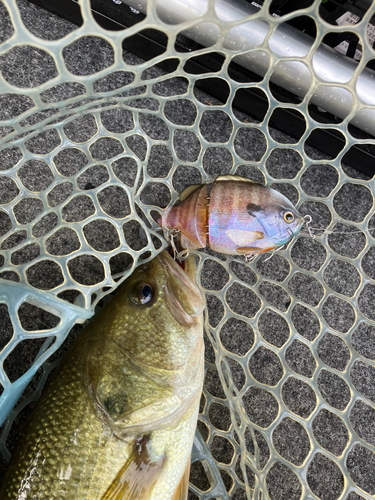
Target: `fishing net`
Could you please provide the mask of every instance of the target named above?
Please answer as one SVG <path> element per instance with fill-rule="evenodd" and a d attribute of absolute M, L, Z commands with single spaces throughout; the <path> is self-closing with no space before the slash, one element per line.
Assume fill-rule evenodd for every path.
<path fill-rule="evenodd" d="M 88 0 L 79 2 L 83 22 L 79 27 L 23 0 L 0 2 L 0 313 L 1 452 L 4 469 L 16 439 L 47 377 L 84 323 L 139 263 L 151 259 L 167 245 L 155 221 L 158 213 L 175 202 L 186 186 L 210 181 L 220 174 L 240 174 L 282 192 L 325 233 L 314 239 L 303 233 L 270 259 L 265 254 L 246 264 L 243 257 L 227 257 L 208 250 L 196 252 L 199 259 L 197 280 L 206 296 L 206 375 L 192 460 L 190 498 L 295 500 L 319 498 L 323 500 L 373 498 L 375 494 L 375 260 L 373 179 L 346 165 L 345 159 L 355 145 L 371 146 L 374 140 L 356 133 L 364 115 L 372 132 L 373 95 L 359 96 L 359 76 L 373 77 L 366 66 L 375 56 L 369 40 L 371 9 L 361 18 L 347 17 L 338 27 L 322 19 L 320 2 L 305 3 L 306 7 L 281 17 L 272 15 L 272 2 L 255 7 L 250 16 L 238 9 L 234 19 L 220 15 L 220 1 L 199 2 L 199 18 L 182 22 L 164 21 L 161 3 L 149 3 L 146 16 L 142 5 L 132 9 L 135 25 L 109 32 L 94 19 Z M 349 76 L 334 70 L 323 73 L 313 64 L 324 36 L 343 32 L 358 36 L 361 45 Z M 296 55 L 290 38 L 290 54 L 282 55 L 271 37 L 302 16 L 311 20 L 310 45 Z M 338 98 L 350 104 L 342 117 L 327 113 L 324 123 L 312 117 L 314 98 L 323 91 L 332 103 Z M 141 33 L 159 36 L 161 50 L 146 60 L 132 54 L 131 48 Z M 342 139 L 337 151 L 328 155 L 312 148 L 308 141 L 323 129 Z M 282 109 L 302 122 L 300 137 L 295 138 L 271 126 Z M 262 118 L 239 110 L 243 92 L 251 90 L 264 100 Z M 294 83 L 287 93 L 274 83 L 278 68 L 296 62 L 303 71 L 290 74 Z M 255 44 L 232 45 L 235 34 L 260 22 L 264 33 Z M 178 41 L 189 36 L 197 25 L 209 34 L 206 48 L 197 44 L 182 53 Z M 239 77 L 235 65 L 261 61 L 262 66 Z M 221 85 L 227 98 L 220 101 L 210 96 L 209 89 Z M 210 70 L 204 69 L 199 59 L 209 54 L 214 62 Z M 336 61 L 342 58 L 343 40 L 331 54 Z"/>

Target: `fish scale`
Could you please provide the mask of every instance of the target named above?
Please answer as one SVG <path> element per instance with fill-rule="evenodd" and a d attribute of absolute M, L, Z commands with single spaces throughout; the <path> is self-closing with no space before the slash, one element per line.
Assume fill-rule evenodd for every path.
<path fill-rule="evenodd" d="M 18 449 L 10 467 L 12 477 L 25 477 L 30 462 L 29 455 L 34 455 L 39 458 L 31 463 L 40 478 L 38 482 L 31 481 L 31 496 L 25 498 L 48 499 L 53 494 L 49 486 L 69 468 L 70 464 L 74 464 L 74 472 L 68 481 L 62 481 L 56 486 L 61 498 L 82 494 L 83 492 L 92 490 L 94 484 L 101 484 L 102 488 L 91 498 L 100 498 L 105 492 L 108 475 L 115 477 L 115 472 L 124 461 L 119 452 L 129 456 L 129 445 L 124 449 L 118 445 L 118 440 L 106 433 L 101 423 L 93 418 L 92 401 L 81 382 L 81 374 L 84 367 L 85 359 L 77 356 L 75 360 L 70 360 L 69 366 L 62 367 L 46 393 L 42 398 L 34 415 L 32 430 L 22 440 L 22 447 Z M 10 499 L 19 499 L 19 484 L 15 483 L 7 492 Z M 58 436 L 51 433 L 51 428 L 59 428 Z M 45 493 L 38 483 L 46 485 Z M 92 477 L 99 479 L 93 484 Z M 82 448 L 87 451 L 82 455 Z M 48 461 L 49 466 L 42 466 Z M 101 475 L 106 481 L 100 480 Z M 74 412 L 72 406 L 74 400 Z"/>

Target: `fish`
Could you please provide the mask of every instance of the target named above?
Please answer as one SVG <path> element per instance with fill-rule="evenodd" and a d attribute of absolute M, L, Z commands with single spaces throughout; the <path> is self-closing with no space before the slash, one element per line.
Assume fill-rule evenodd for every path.
<path fill-rule="evenodd" d="M 287 198 L 273 189 L 254 182 L 250 179 L 238 176 L 227 175 L 217 177 L 212 184 L 194 185 L 187 188 L 181 193 L 179 203 L 172 206 L 163 213 L 158 222 L 163 229 L 167 239 L 178 232 L 180 237 L 180 244 L 183 249 L 194 249 L 208 247 L 212 250 L 223 254 L 238 255 L 254 255 L 276 249 L 287 243 L 297 235 L 306 222 L 304 218 Z"/>
<path fill-rule="evenodd" d="M 194 256 L 186 262 L 184 271 L 165 250 L 150 262 L 140 265 L 123 284 L 116 295 L 84 329 L 50 380 L 37 405 L 11 459 L 0 494 L 2 500 L 183 500 L 187 499 L 191 452 L 196 426 L 204 373 L 203 320 L 204 300 L 193 280 L 195 269 Z"/>

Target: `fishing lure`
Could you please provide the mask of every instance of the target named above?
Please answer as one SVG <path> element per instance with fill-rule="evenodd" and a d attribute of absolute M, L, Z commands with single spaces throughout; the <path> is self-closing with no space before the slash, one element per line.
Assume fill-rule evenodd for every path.
<path fill-rule="evenodd" d="M 218 177 L 212 184 L 196 185 L 189 186 L 180 194 L 180 203 L 173 206 L 164 213 L 159 222 L 167 239 L 174 245 L 174 240 L 179 234 L 181 247 L 186 250 L 180 252 L 179 256 L 185 256 L 190 249 L 204 248 L 207 246 L 213 250 L 224 254 L 252 256 L 265 252 L 278 249 L 284 245 L 297 235 L 303 226 L 312 221 L 303 217 L 286 197 L 274 190 L 243 177 L 227 175 Z"/>

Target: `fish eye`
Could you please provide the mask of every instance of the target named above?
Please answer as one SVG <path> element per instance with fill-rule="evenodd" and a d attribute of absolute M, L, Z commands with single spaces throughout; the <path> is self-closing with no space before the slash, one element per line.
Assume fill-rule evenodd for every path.
<path fill-rule="evenodd" d="M 148 303 L 153 299 L 154 293 L 153 287 L 150 284 L 146 283 L 141 283 L 137 285 L 133 291 L 132 295 L 132 299 L 138 304 L 143 305 Z"/>
<path fill-rule="evenodd" d="M 295 218 L 293 213 L 289 212 L 287 212 L 284 214 L 284 218 L 285 222 L 290 223 L 292 223 L 293 222 Z"/>

